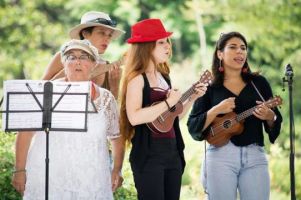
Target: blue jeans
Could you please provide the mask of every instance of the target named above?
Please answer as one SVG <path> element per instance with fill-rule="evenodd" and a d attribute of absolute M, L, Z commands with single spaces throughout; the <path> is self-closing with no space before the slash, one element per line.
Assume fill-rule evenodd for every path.
<path fill-rule="evenodd" d="M 230 142 L 222 147 L 215 147 L 211 145 L 207 148 L 206 157 L 203 163 L 202 178 L 202 182 L 207 194 L 209 200 L 237 200 L 237 189 L 241 200 L 268 200 L 270 191 L 270 181 L 268 167 L 268 163 L 265 152 L 263 147 L 253 144 L 241 147 L 237 146 Z"/>

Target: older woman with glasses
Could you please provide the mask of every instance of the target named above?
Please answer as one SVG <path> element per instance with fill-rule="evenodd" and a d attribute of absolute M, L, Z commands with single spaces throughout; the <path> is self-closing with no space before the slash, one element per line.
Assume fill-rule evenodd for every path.
<path fill-rule="evenodd" d="M 114 191 L 121 185 L 122 179 L 120 173 L 122 166 L 124 154 L 123 140 L 119 132 L 117 105 L 113 96 L 108 90 L 99 87 L 91 83 L 91 100 L 96 106 L 98 113 L 94 113 L 88 114 L 88 131 L 84 133 L 56 132 L 54 131 L 49 134 L 50 144 L 49 148 L 51 163 L 50 161 L 49 182 L 49 199 L 81 199 L 89 200 L 93 199 L 102 200 L 112 200 Z M 45 179 L 45 164 L 44 157 L 45 137 L 43 132 L 18 132 L 16 142 L 16 155 L 15 168 L 12 183 L 16 190 L 22 194 L 25 199 L 44 199 Z M 64 81 L 88 81 L 90 76 L 91 69 L 94 67 L 98 58 L 98 50 L 86 40 L 71 40 L 62 46 L 60 53 L 66 76 Z M 109 154 L 107 146 L 107 137 L 111 144 L 112 148 L 114 163 L 112 171 L 110 169 Z M 92 104 L 90 101 L 89 105 L 91 108 Z"/>
<path fill-rule="evenodd" d="M 111 19 L 109 15 L 105 13 L 101 12 L 93 11 L 89 11 L 82 16 L 80 24 L 72 28 L 69 33 L 70 38 L 75 39 L 86 39 L 90 41 L 98 50 L 98 54 L 104 54 L 113 39 L 114 40 L 126 32 L 117 28 L 117 22 Z M 115 62 L 109 71 L 104 73 L 99 73 L 100 70 L 95 70 L 95 73 L 91 76 L 95 76 L 92 80 L 99 86 L 103 87 L 111 91 L 115 98 L 119 97 L 118 96 L 119 85 L 121 74 L 120 68 L 121 62 Z M 55 79 L 59 78 L 64 77 L 63 65 L 60 58 L 60 52 L 58 52 L 53 58 L 47 67 L 42 79 L 46 80 Z M 102 65 L 109 63 L 103 59 L 99 59 L 97 67 L 103 69 Z"/>

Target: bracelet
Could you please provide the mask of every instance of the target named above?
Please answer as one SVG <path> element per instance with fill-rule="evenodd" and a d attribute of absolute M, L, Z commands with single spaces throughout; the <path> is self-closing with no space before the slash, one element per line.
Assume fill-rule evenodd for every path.
<path fill-rule="evenodd" d="M 11 173 L 15 173 L 26 172 L 26 169 L 22 169 L 18 170 L 15 170 Z"/>
<path fill-rule="evenodd" d="M 169 111 L 171 108 L 166 99 L 164 101 L 166 104 L 168 108 Z"/>
<path fill-rule="evenodd" d="M 275 113 L 273 120 L 274 123 L 277 119 L 277 115 Z"/>

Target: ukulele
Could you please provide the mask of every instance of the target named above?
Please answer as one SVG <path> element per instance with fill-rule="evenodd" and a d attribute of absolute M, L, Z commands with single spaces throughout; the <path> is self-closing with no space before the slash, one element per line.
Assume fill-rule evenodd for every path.
<path fill-rule="evenodd" d="M 91 79 L 103 74 L 111 70 L 114 65 L 117 65 L 119 67 L 123 65 L 125 61 L 125 53 L 123 56 L 116 61 L 112 62 L 113 63 L 103 64 L 98 64 L 92 69 L 90 79 L 91 77 Z"/>
<path fill-rule="evenodd" d="M 258 105 L 257 105 L 239 114 L 237 114 L 233 112 L 228 113 L 221 117 L 216 117 L 212 123 L 211 124 L 208 132 L 206 138 L 207 142 L 217 147 L 220 147 L 224 145 L 229 141 L 232 136 L 241 134 L 244 128 L 243 124 L 244 120 L 245 119 L 250 116 L 253 115 L 253 111 L 257 108 Z M 280 96 L 275 96 L 275 97 L 263 103 L 264 104 L 269 108 L 273 108 L 277 106 L 282 104 L 282 100 Z"/>
<path fill-rule="evenodd" d="M 152 122 L 146 124 L 149 129 L 154 133 L 160 134 L 161 133 L 165 133 L 171 130 L 172 129 L 175 118 L 183 111 L 183 103 L 192 96 L 195 92 L 195 88 L 198 83 L 204 83 L 204 84 L 208 83 L 208 85 L 213 78 L 212 75 L 210 71 L 206 70 L 201 76 L 199 81 L 194 84 L 183 94 L 178 102 L 172 107 L 166 111 L 164 112 Z M 156 102 L 152 105 L 159 103 L 160 102 Z"/>
<path fill-rule="evenodd" d="M 111 63 L 105 64 L 96 64 L 96 66 L 92 69 L 91 73 L 90 78 L 91 79 L 103 74 L 111 70 L 111 68 L 115 65 L 119 66 L 119 67 L 124 64 L 125 60 L 126 53 L 121 58 L 116 61 L 115 61 Z M 62 78 L 65 76 L 64 68 L 63 68 L 52 77 L 51 80 L 54 80 Z"/>

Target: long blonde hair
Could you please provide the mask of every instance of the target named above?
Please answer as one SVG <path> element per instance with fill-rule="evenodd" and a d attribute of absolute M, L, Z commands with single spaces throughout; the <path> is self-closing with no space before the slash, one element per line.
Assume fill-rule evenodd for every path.
<path fill-rule="evenodd" d="M 121 99 L 120 122 L 120 130 L 121 134 L 126 140 L 129 143 L 134 134 L 134 127 L 130 123 L 127 116 L 126 109 L 126 100 L 127 86 L 130 81 L 137 76 L 145 72 L 147 68 L 150 61 L 156 63 L 152 53 L 156 45 L 156 41 L 152 42 L 142 43 L 133 43 L 127 53 L 126 57 L 126 61 L 124 74 L 122 80 Z M 161 63 L 156 65 L 156 68 L 163 76 L 168 77 L 170 71 L 168 63 Z M 167 41 L 171 44 L 170 40 Z"/>

